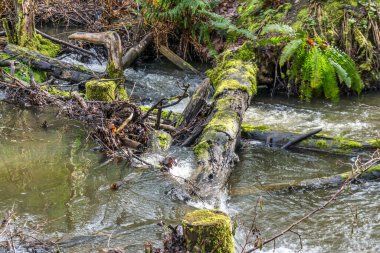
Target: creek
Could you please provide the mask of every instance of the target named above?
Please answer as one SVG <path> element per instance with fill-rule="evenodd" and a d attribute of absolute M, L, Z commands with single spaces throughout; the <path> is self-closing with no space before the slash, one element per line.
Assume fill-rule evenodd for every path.
<path fill-rule="evenodd" d="M 213 208 L 201 202 L 186 204 L 173 198 L 168 192 L 179 181 L 159 171 L 138 166 L 132 166 L 123 161 L 109 161 L 96 150 L 96 145 L 88 137 L 84 126 L 78 122 L 55 116 L 58 112 L 52 108 L 19 108 L 0 101 L 0 214 L 14 207 L 19 219 L 30 224 L 42 224 L 43 231 L 47 236 L 61 237 L 63 252 L 97 252 L 100 248 L 113 247 L 125 248 L 129 252 L 142 252 L 144 243 L 150 241 L 156 246 L 161 246 L 163 228 L 156 224 L 162 220 L 166 224 L 178 224 L 186 213 L 197 208 Z M 256 203 L 260 196 L 263 200 L 263 206 L 258 211 L 258 225 L 265 238 L 275 234 L 307 213 L 323 204 L 337 189 L 304 190 L 293 192 L 264 192 L 248 195 L 246 190 L 265 184 L 286 182 L 330 175 L 349 170 L 347 163 L 354 161 L 352 157 L 317 153 L 300 153 L 268 148 L 255 142 L 246 142 L 238 153 L 242 161 L 235 167 L 225 190 L 216 194 L 219 200 L 215 205 L 225 211 L 237 221 L 238 227 L 235 234 L 236 252 L 240 252 L 247 231 L 254 215 Z M 380 124 L 380 94 L 363 95 L 359 98 L 343 98 L 339 104 L 317 101 L 306 103 L 293 99 L 278 97 L 271 98 L 264 94 L 254 99 L 244 121 L 258 125 L 266 124 L 277 130 L 306 131 L 316 127 L 323 127 L 326 134 L 340 134 L 351 138 L 363 140 L 376 137 Z M 303 252 L 380 252 L 380 201 L 378 196 L 379 182 L 366 182 L 352 187 L 335 204 L 294 229 L 302 235 Z M 169 63 L 155 62 L 142 68 L 125 70 L 128 81 L 128 91 L 134 90 L 133 97 L 148 105 L 161 98 L 176 95 L 181 91 L 176 86 L 177 82 L 190 83 L 192 93 L 201 80 L 197 77 L 178 70 Z M 147 154 L 143 158 L 155 163 L 169 154 L 177 157 L 178 163 L 172 170 L 173 175 L 187 178 L 196 165 L 190 149 L 171 148 L 167 153 Z M 291 233 L 276 241 L 277 252 L 292 252 L 300 250 L 299 237 Z M 110 191 L 110 184 L 127 177 L 127 185 L 118 191 Z M 180 111 L 187 105 L 185 101 L 172 110 Z M 50 125 L 47 129 L 40 127 L 45 120 Z M 273 252 L 270 245 L 264 252 Z"/>

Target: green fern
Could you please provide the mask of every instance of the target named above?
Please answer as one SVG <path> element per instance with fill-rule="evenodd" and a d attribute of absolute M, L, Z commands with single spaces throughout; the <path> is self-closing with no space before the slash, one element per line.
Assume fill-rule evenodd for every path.
<path fill-rule="evenodd" d="M 354 62 L 348 55 L 338 49 L 337 49 L 333 47 L 328 47 L 325 51 L 325 53 L 329 59 L 333 61 L 346 71 L 347 74 L 350 79 L 350 82 L 345 82 L 347 86 L 359 94 L 360 94 L 363 88 L 364 88 L 364 84 L 362 80 Z"/>
<path fill-rule="evenodd" d="M 290 60 L 297 51 L 302 44 L 303 44 L 303 40 L 301 39 L 297 39 L 289 42 L 284 48 L 280 57 L 279 62 L 280 66 L 283 66 L 285 63 L 286 62 Z"/>
<path fill-rule="evenodd" d="M 265 34 L 275 33 L 290 36 L 294 36 L 295 34 L 295 32 L 291 26 L 283 24 L 269 24 L 264 27 L 261 32 L 261 35 L 267 35 Z"/>
<path fill-rule="evenodd" d="M 290 62 L 290 68 L 287 72 L 287 76 L 294 81 L 296 86 L 300 84 L 299 89 L 302 99 L 306 100 L 310 100 L 313 95 L 323 95 L 327 98 L 336 101 L 339 99 L 340 90 L 339 83 L 345 84 L 350 89 L 359 94 L 364 87 L 360 74 L 353 60 L 345 53 L 333 47 L 327 46 L 319 37 L 315 40 L 308 38 L 306 34 L 302 33 L 296 33 L 286 26 L 276 24 L 272 24 L 263 28 L 262 35 L 266 35 L 262 40 L 270 45 L 280 45 L 285 42 L 286 44 L 283 48 L 279 60 L 280 67 L 284 66 L 286 62 Z M 286 41 L 285 36 L 281 36 L 282 42 L 279 44 L 278 33 L 289 34 Z M 276 35 L 268 38 L 267 35 L 271 33 Z M 276 43 L 270 44 L 271 41 Z"/>

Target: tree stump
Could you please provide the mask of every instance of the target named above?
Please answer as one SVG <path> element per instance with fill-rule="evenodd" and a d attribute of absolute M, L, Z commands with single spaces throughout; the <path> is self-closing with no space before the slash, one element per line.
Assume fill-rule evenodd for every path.
<path fill-rule="evenodd" d="M 36 33 L 35 24 L 35 0 L 14 0 L 13 3 L 15 9 L 16 15 L 13 20 L 9 20 L 3 19 L 2 21 L 4 30 L 5 30 L 8 42 L 19 46 L 28 48 L 39 52 L 46 56 L 52 57 L 56 57 L 59 52 L 61 51 L 61 47 L 58 45 Z"/>
<path fill-rule="evenodd" d="M 96 80 L 88 81 L 85 86 L 86 88 L 86 97 L 88 100 L 101 101 L 114 101 L 116 98 L 116 90 L 117 86 L 115 82 L 106 79 L 102 79 L 100 80 Z"/>
<path fill-rule="evenodd" d="M 217 210 L 197 210 L 186 215 L 182 222 L 187 250 L 190 252 L 197 252 L 206 253 L 210 252 L 221 253 L 234 253 L 234 243 L 231 226 L 231 219 L 224 213 Z"/>

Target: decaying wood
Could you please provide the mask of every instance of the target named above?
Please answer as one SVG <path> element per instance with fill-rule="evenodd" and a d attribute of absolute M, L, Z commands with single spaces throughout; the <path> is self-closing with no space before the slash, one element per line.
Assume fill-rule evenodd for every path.
<path fill-rule="evenodd" d="M 210 91 L 210 79 L 206 78 L 200 85 L 183 112 L 181 116 L 180 123 L 178 127 L 180 128 L 188 125 L 192 120 L 196 119 L 196 118 L 202 110 L 207 104 L 207 99 L 209 95 Z"/>
<path fill-rule="evenodd" d="M 75 98 L 81 107 L 85 110 L 89 109 L 88 108 L 88 106 L 84 99 L 83 99 L 78 92 L 75 91 L 73 92 L 72 93 L 73 98 Z"/>
<path fill-rule="evenodd" d="M 77 83 L 83 81 L 95 78 L 98 78 L 98 74 L 85 69 L 86 68 L 81 67 L 48 57 L 31 50 L 21 47 L 14 45 L 10 44 L 5 47 L 4 52 L 10 55 L 15 57 L 19 61 L 26 63 L 24 64 L 29 64 L 35 69 L 44 71 L 58 79 L 69 81 L 73 83 Z"/>
<path fill-rule="evenodd" d="M 117 134 L 124 130 L 125 127 L 130 123 L 133 118 L 134 114 L 132 112 L 129 117 L 124 120 L 123 122 L 116 131 Z"/>
<path fill-rule="evenodd" d="M 68 39 L 80 40 L 92 43 L 104 45 L 108 51 L 108 58 L 107 71 L 108 75 L 112 78 L 124 78 L 123 72 L 122 55 L 122 46 L 120 37 L 117 32 L 107 31 L 109 32 L 95 33 L 87 33 L 81 32 L 75 33 L 69 36 Z"/>
<path fill-rule="evenodd" d="M 130 67 L 138 57 L 146 48 L 153 40 L 153 33 L 148 33 L 137 45 L 129 49 L 126 54 L 122 57 L 122 63 L 125 69 L 126 68 Z"/>
<path fill-rule="evenodd" d="M 200 72 L 197 70 L 188 63 L 181 58 L 168 48 L 168 47 L 161 45 L 159 48 L 159 52 L 163 55 L 169 60 L 173 63 L 180 68 L 184 70 L 190 71 L 198 74 Z"/>

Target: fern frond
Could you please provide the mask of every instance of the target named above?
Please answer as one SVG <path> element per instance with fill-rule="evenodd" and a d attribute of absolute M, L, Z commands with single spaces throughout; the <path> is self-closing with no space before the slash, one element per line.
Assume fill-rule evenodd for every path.
<path fill-rule="evenodd" d="M 276 33 L 290 36 L 294 36 L 295 34 L 295 32 L 291 26 L 283 24 L 269 24 L 264 27 L 261 32 L 261 35 L 264 35 L 272 33 Z"/>
<path fill-rule="evenodd" d="M 331 60 L 335 62 L 341 66 L 347 72 L 349 79 L 350 77 L 351 83 L 350 88 L 360 94 L 364 87 L 364 84 L 360 76 L 360 74 L 353 60 L 346 54 L 338 49 L 337 49 L 333 47 L 330 47 L 325 50 L 325 55 Z M 348 84 L 345 81 L 346 85 Z"/>
<path fill-rule="evenodd" d="M 299 49 L 303 42 L 303 40 L 302 39 L 298 39 L 290 42 L 283 48 L 280 58 L 279 62 L 280 66 L 282 66 L 286 63 L 285 62 L 290 60 Z"/>
<path fill-rule="evenodd" d="M 331 64 L 332 64 L 335 69 L 335 71 L 339 78 L 341 82 L 344 82 L 348 88 L 351 88 L 351 77 L 350 79 L 349 75 L 345 69 L 340 65 L 334 61 L 330 59 L 329 60 Z"/>
<path fill-rule="evenodd" d="M 322 82 L 323 92 L 326 98 L 334 101 L 338 101 L 339 100 L 339 96 L 340 90 L 338 84 L 334 67 L 329 61 L 327 57 L 323 55 L 323 56 L 320 60 L 320 64 L 322 71 Z"/>

